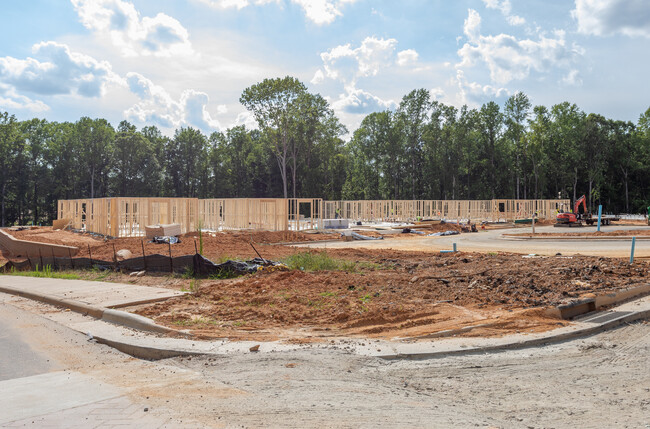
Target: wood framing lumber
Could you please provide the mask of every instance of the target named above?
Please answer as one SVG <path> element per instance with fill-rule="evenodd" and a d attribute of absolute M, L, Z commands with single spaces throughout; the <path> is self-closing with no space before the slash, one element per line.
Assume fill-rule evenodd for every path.
<path fill-rule="evenodd" d="M 177 223 L 173 224 L 157 225 L 145 226 L 146 238 L 152 239 L 157 236 L 176 236 L 181 235 L 181 225 Z"/>

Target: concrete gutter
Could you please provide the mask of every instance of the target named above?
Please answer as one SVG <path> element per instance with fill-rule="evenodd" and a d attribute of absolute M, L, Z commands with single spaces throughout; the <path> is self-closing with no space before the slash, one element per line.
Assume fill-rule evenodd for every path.
<path fill-rule="evenodd" d="M 525 348 L 552 344 L 574 339 L 593 335 L 619 326 L 625 323 L 629 323 L 650 318 L 650 308 L 645 310 L 627 313 L 602 323 L 597 323 L 590 326 L 584 326 L 577 329 L 563 328 L 557 329 L 546 335 L 526 340 L 512 341 L 508 341 L 492 345 L 458 348 L 435 351 L 431 350 L 418 350 L 399 352 L 392 354 L 386 354 L 376 356 L 387 360 L 404 359 L 409 359 L 413 360 L 435 358 L 457 355 L 463 355 L 479 353 L 495 352 Z"/>
<path fill-rule="evenodd" d="M 116 310 L 98 306 L 94 306 L 83 302 L 66 299 L 51 295 L 25 291 L 20 289 L 7 286 L 0 286 L 0 292 L 22 297 L 52 305 L 67 308 L 72 311 L 111 323 L 142 331 L 169 335 L 182 336 L 188 336 L 188 333 L 155 324 L 151 319 L 124 311 Z"/>
<path fill-rule="evenodd" d="M 501 238 L 507 240 L 516 240 L 525 241 L 534 240 L 545 241 L 569 241 L 573 240 L 606 241 L 630 241 L 634 236 L 638 240 L 650 240 L 650 236 L 636 236 L 632 235 L 628 236 L 560 236 L 556 237 L 542 236 L 538 237 L 530 235 L 524 235 L 502 234 Z"/>

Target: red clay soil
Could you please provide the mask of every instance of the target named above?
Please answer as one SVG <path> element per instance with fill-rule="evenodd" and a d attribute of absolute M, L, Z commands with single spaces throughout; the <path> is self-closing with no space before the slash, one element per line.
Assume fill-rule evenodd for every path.
<path fill-rule="evenodd" d="M 32 228 L 19 231 L 14 231 L 10 229 L 3 230 L 16 238 L 22 240 L 53 244 L 58 244 L 79 247 L 86 247 L 89 245 L 92 247 L 104 245 L 104 240 L 92 236 L 88 234 L 78 234 L 67 231 L 59 230 L 54 230 L 50 227 L 30 227 Z"/>
<path fill-rule="evenodd" d="M 251 240 L 259 252 L 268 259 L 286 256 L 296 251 L 291 248 L 284 246 L 267 246 L 271 243 L 303 242 L 323 240 L 340 239 L 339 234 L 331 233 L 318 233 L 312 234 L 300 232 L 263 232 L 254 232 L 203 233 L 204 255 L 208 258 L 217 261 L 229 258 L 239 258 L 243 259 L 252 258 L 258 256 L 250 245 Z M 134 257 L 142 256 L 142 245 L 147 255 L 156 254 L 168 255 L 169 251 L 169 245 L 152 243 L 147 238 L 119 238 L 107 240 L 94 237 L 89 234 L 75 233 L 68 231 L 52 231 L 51 227 L 39 227 L 35 229 L 19 231 L 7 231 L 18 239 L 57 244 L 64 244 L 79 247 L 78 257 L 88 257 L 91 252 L 93 259 L 112 261 L 114 255 L 114 251 L 124 249 L 131 251 Z M 173 256 L 192 255 L 199 246 L 199 240 L 198 233 L 191 233 L 180 236 L 180 242 L 171 246 Z"/>
<path fill-rule="evenodd" d="M 258 274 L 235 280 L 202 280 L 199 295 L 176 298 L 137 309 L 137 313 L 153 318 L 156 322 L 177 328 L 187 328 L 201 337 L 210 338 L 221 337 L 254 339 L 297 338 L 314 338 L 338 336 L 401 337 L 426 337 L 443 330 L 482 325 L 465 335 L 499 335 L 522 331 L 543 331 L 567 323 L 544 315 L 542 307 L 557 305 L 588 294 L 598 294 L 646 283 L 650 270 L 650 265 L 644 261 L 631 266 L 622 260 L 590 257 L 552 257 L 529 258 L 508 254 L 491 255 L 462 253 L 451 255 L 374 251 L 362 259 L 379 265 L 360 267 L 357 272 L 309 272 L 295 271 Z"/>
<path fill-rule="evenodd" d="M 536 237 L 538 238 L 545 237 L 553 238 L 551 237 L 617 237 L 650 236 L 650 229 L 638 229 L 634 230 L 598 231 L 565 232 L 551 233 L 539 233 L 531 234 L 530 232 L 526 233 L 519 233 L 503 234 L 506 236 L 511 236 Z"/>
<path fill-rule="evenodd" d="M 200 293 L 132 309 L 170 327 L 192 330 L 200 338 L 282 339 L 292 341 L 312 341 L 341 336 L 400 337 L 428 337 L 440 331 L 474 326 L 463 335 L 502 335 L 513 332 L 545 331 L 567 322 L 545 316 L 541 308 L 567 302 L 587 294 L 599 294 L 647 283 L 650 270 L 649 262 L 639 262 L 632 265 L 621 259 L 586 257 L 546 257 L 528 258 L 511 254 L 493 254 L 410 252 L 385 249 L 328 249 L 329 257 L 356 262 L 353 272 L 334 271 L 306 272 L 299 271 L 260 273 L 230 280 L 199 279 Z M 272 243 L 340 239 L 336 233 L 314 234 L 288 232 L 203 233 L 204 255 L 215 262 L 229 258 L 247 259 L 257 256 L 250 243 L 267 259 L 278 260 L 296 253 L 322 251 L 301 249 Z M 89 235 L 43 229 L 13 234 L 22 238 L 75 245 L 80 247 L 80 256 L 87 256 L 90 243 L 94 259 L 112 260 L 114 249 L 129 249 L 136 257 L 141 254 L 143 241 L 146 254 L 167 254 L 169 247 L 137 238 L 125 238 L 105 241 Z M 191 280 L 161 275 L 130 278 L 116 272 L 114 281 L 159 285 L 176 289 L 189 289 Z M 171 245 L 173 256 L 193 254 L 199 241 L 196 233 L 181 236 L 182 243 Z"/>

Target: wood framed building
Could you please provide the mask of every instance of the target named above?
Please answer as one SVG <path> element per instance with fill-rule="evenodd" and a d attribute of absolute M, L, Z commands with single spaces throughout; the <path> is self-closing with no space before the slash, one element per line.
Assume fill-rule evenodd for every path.
<path fill-rule="evenodd" d="M 180 223 L 182 233 L 195 231 L 199 229 L 216 231 L 221 230 L 247 230 L 294 231 L 309 229 L 323 229 L 323 219 L 341 218 L 356 221 L 376 222 L 385 221 L 409 222 L 418 218 L 505 221 L 531 217 L 535 212 L 540 219 L 554 219 L 559 210 L 568 210 L 570 206 L 569 200 L 390 200 L 364 201 L 324 201 L 320 199 L 270 199 L 251 198 L 229 199 L 165 198 L 119 198 L 58 200 L 58 219 L 68 219 L 73 228 L 115 237 L 145 236 L 145 226 Z"/>
<path fill-rule="evenodd" d="M 523 200 L 495 199 L 493 200 L 386 200 L 364 201 L 325 201 L 324 216 L 328 219 L 337 217 L 358 221 L 391 221 L 404 222 L 413 221 L 418 218 L 429 219 L 451 219 L 499 221 L 512 221 L 516 219 L 529 218 L 535 213 L 539 219 L 554 219 L 559 210 L 568 211 L 571 202 L 567 199 L 549 200 Z"/>
<path fill-rule="evenodd" d="M 200 228 L 206 230 L 241 230 L 245 229 L 278 231 L 322 228 L 322 199 L 212 199 L 182 198 L 119 198 L 64 200 L 58 200 L 57 219 L 69 219 L 73 228 L 115 237 L 145 236 L 145 226 L 167 224 L 180 224 L 182 233 L 195 231 Z"/>

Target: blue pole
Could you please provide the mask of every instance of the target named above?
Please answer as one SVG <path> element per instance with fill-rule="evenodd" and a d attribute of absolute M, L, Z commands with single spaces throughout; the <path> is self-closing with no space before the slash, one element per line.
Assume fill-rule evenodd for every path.
<path fill-rule="evenodd" d="M 599 205 L 598 215 L 597 230 L 599 233 L 600 231 L 601 224 L 602 210 L 602 205 Z"/>
<path fill-rule="evenodd" d="M 630 264 L 632 264 L 634 259 L 635 245 L 636 237 L 633 237 L 632 240 L 631 249 L 630 260 Z"/>

